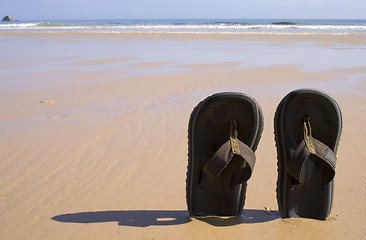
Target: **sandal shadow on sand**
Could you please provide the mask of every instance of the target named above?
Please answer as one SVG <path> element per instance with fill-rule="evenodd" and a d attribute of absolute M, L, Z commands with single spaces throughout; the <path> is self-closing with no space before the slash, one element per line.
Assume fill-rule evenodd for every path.
<path fill-rule="evenodd" d="M 341 111 L 336 101 L 326 94 L 313 89 L 299 89 L 290 93 L 282 100 L 278 106 L 275 114 L 274 123 L 278 162 L 277 196 L 277 200 L 281 216 L 285 218 L 292 217 L 300 217 L 324 220 L 329 216 L 332 207 L 333 197 L 334 180 L 336 163 L 336 155 L 342 128 L 342 122 Z"/>
<path fill-rule="evenodd" d="M 241 215 L 243 208 L 246 194 L 247 182 L 251 176 L 255 163 L 255 152 L 263 129 L 263 117 L 261 109 L 257 102 L 252 98 L 243 94 L 242 93 L 229 93 L 219 93 L 211 96 L 199 103 L 193 111 L 190 117 L 188 131 L 188 164 L 186 186 L 186 197 L 189 212 L 194 215 L 205 216 L 209 215 L 224 216 L 232 216 Z"/>

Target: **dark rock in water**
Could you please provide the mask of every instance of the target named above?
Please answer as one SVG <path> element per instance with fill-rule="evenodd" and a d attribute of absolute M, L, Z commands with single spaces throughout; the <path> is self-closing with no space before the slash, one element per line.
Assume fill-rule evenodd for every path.
<path fill-rule="evenodd" d="M 12 17 L 8 15 L 9 16 L 5 16 L 2 20 L 3 21 L 18 21 Z"/>
<path fill-rule="evenodd" d="M 296 23 L 294 22 L 274 22 L 271 24 L 280 25 L 296 25 Z"/>

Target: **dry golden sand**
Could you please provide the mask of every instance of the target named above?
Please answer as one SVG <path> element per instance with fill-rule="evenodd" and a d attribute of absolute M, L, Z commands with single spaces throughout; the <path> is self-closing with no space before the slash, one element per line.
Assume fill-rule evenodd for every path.
<path fill-rule="evenodd" d="M 61 84 L 64 75 L 56 75 L 55 84 L 30 88 L 16 88 L 0 95 L 0 239 L 247 239 L 362 239 L 366 237 L 365 200 L 366 196 L 365 181 L 366 132 L 364 126 L 366 119 L 366 66 L 330 69 L 316 72 L 307 71 L 296 65 L 272 66 L 263 66 L 225 70 L 234 63 L 217 62 L 218 70 L 213 72 L 210 63 L 188 67 L 194 72 L 140 76 L 109 75 L 104 68 L 106 78 L 92 67 L 126 60 L 123 55 L 120 59 L 103 57 L 89 60 L 90 70 L 85 72 L 69 71 L 67 84 Z M 254 97 L 262 107 L 265 119 L 264 131 L 256 154 L 257 161 L 252 177 L 249 181 L 245 210 L 241 216 L 233 218 L 194 218 L 186 212 L 185 183 L 187 160 L 187 129 L 189 116 L 195 105 L 206 97 L 219 91 L 240 91 Z M 338 153 L 333 210 L 329 219 L 325 221 L 306 219 L 281 219 L 278 212 L 275 192 L 277 175 L 276 154 L 273 131 L 273 117 L 278 103 L 289 91 L 302 87 L 317 88 L 327 92 L 338 101 L 342 110 L 344 126 Z M 54 104 L 40 104 L 45 99 L 52 99 Z M 149 67 L 161 67 L 161 61 L 156 61 L 156 65 L 149 63 Z M 90 75 L 97 76 L 89 82 Z M 1 81 L 6 81 L 8 77 L 1 77 Z"/>

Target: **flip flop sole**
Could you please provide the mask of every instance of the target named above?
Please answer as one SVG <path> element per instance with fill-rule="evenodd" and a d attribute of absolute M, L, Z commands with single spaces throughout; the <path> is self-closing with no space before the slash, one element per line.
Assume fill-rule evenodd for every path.
<path fill-rule="evenodd" d="M 206 215 L 229 216 L 241 215 L 245 200 L 247 182 L 241 184 L 232 186 L 230 182 L 234 171 L 243 167 L 245 160 L 238 158 L 234 158 L 215 181 L 204 186 L 200 186 L 202 168 L 209 160 L 215 152 L 229 139 L 230 125 L 230 121 L 235 120 L 237 123 L 238 139 L 255 151 L 263 130 L 263 117 L 261 109 L 257 102 L 248 96 L 240 93 L 226 92 L 228 93 L 218 93 L 207 98 L 196 106 L 190 117 L 188 129 L 188 161 L 186 185 L 186 199 L 189 212 L 195 215 Z"/>
<path fill-rule="evenodd" d="M 325 144 L 332 151 L 336 154 L 342 129 L 342 122 L 341 111 L 336 101 L 326 94 L 313 89 L 299 89 L 288 94 L 280 103 L 277 108 L 274 119 L 275 137 L 278 161 L 277 200 L 281 216 L 285 218 L 290 217 L 301 217 L 319 219 L 326 219 L 329 215 L 332 207 L 334 179 L 324 184 L 326 166 L 324 162 L 320 161 L 318 157 L 312 155 L 305 161 L 304 170 L 304 181 L 298 184 L 288 171 L 289 163 L 298 146 L 304 139 L 304 118 L 310 119 L 312 137 Z"/>

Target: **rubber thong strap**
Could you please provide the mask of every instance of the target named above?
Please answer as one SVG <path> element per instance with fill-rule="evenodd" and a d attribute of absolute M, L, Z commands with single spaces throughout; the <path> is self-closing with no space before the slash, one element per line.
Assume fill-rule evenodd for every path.
<path fill-rule="evenodd" d="M 246 181 L 251 177 L 252 173 L 255 163 L 255 155 L 251 148 L 239 140 L 237 139 L 236 122 L 232 120 L 231 125 L 231 134 L 230 139 L 221 146 L 204 166 L 201 173 L 201 178 L 200 185 L 202 186 L 212 182 L 217 178 L 228 165 L 231 161 L 235 155 L 239 156 L 246 161 L 243 168 L 235 170 L 232 175 L 231 184 L 233 185 L 242 183 Z"/>
<path fill-rule="evenodd" d="M 316 156 L 320 159 L 326 163 L 323 179 L 323 185 L 327 184 L 333 179 L 335 175 L 335 171 L 336 163 L 337 159 L 335 154 L 328 146 L 316 139 L 311 136 L 311 129 L 309 119 L 305 117 L 304 126 L 304 139 L 298 146 L 293 155 L 289 161 L 287 165 L 287 170 L 290 175 L 296 179 L 298 185 L 305 181 L 305 165 L 306 161 L 311 155 Z"/>

